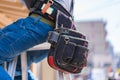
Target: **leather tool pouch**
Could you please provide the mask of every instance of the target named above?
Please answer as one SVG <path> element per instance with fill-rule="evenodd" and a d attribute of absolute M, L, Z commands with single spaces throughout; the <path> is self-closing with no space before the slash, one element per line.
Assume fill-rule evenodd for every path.
<path fill-rule="evenodd" d="M 49 65 L 53 68 L 61 71 L 73 73 L 77 73 L 81 72 L 82 69 L 85 65 L 86 67 L 87 62 L 86 58 L 88 53 L 88 40 L 87 42 L 84 38 L 86 37 L 83 34 L 76 32 L 73 30 L 68 29 L 64 28 L 60 28 L 62 29 L 57 29 L 54 31 L 52 31 L 49 33 L 48 42 L 51 43 L 51 46 L 48 57 L 48 61 Z"/>
<path fill-rule="evenodd" d="M 48 64 L 53 68 L 57 70 L 59 70 L 64 72 L 77 73 L 81 72 L 81 70 L 82 70 L 85 65 L 86 67 L 87 62 L 88 46 L 88 41 L 87 41 L 85 36 L 82 34 L 71 29 L 75 29 L 72 18 L 69 16 L 64 15 L 64 13 L 63 13 L 59 11 L 58 10 L 58 14 L 56 18 L 56 29 L 53 31 L 49 32 L 49 34 L 48 39 L 47 39 L 50 44 L 51 42 L 51 46 L 48 56 Z"/>
<path fill-rule="evenodd" d="M 58 10 L 57 12 L 56 21 L 56 28 L 62 28 L 75 29 L 75 25 L 74 27 L 72 16 L 68 16 L 66 15 L 62 12 Z"/>

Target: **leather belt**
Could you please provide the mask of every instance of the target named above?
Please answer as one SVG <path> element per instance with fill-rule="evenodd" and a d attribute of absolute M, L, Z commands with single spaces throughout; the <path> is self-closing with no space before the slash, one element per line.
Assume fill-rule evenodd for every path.
<path fill-rule="evenodd" d="M 52 21 L 45 18 L 41 16 L 40 21 L 45 23 L 49 25 L 54 28 L 55 28 L 55 23 Z M 32 13 L 30 16 L 36 18 L 39 16 L 40 16 L 40 15 Z"/>
<path fill-rule="evenodd" d="M 61 5 L 61 4 L 53 0 L 43 0 L 39 1 L 39 4 L 34 7 L 36 8 L 32 7 L 34 8 L 31 8 L 29 16 L 30 15 L 34 13 L 35 14 L 40 14 L 38 15 L 42 16 L 47 19 L 52 20 L 55 24 L 58 10 L 62 12 L 67 16 L 72 18 L 71 14 L 62 6 Z"/>

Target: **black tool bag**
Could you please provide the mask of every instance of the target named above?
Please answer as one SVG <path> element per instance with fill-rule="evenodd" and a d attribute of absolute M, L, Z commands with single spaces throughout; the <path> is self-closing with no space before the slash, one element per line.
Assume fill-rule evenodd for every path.
<path fill-rule="evenodd" d="M 77 73 L 82 72 L 80 71 L 84 68 L 82 67 L 85 67 L 87 63 L 88 47 L 87 49 L 88 45 L 88 41 L 85 40 L 85 36 L 84 35 L 73 30 L 72 30 L 65 28 L 60 28 L 62 29 L 58 29 L 54 31 L 52 31 L 49 33 L 48 42 L 52 44 L 51 45 L 50 51 L 48 57 L 48 61 L 49 65 L 53 68 L 61 71 L 73 73 Z"/>
<path fill-rule="evenodd" d="M 56 24 L 56 29 L 53 31 L 49 32 L 48 41 L 48 42 L 52 44 L 51 45 L 50 50 L 48 56 L 48 64 L 53 68 L 57 70 L 59 70 L 63 72 L 78 73 L 80 73 L 83 68 L 84 67 L 85 67 L 87 63 L 88 49 L 88 41 L 87 41 L 85 36 L 82 34 L 76 31 L 75 30 L 75 26 L 73 24 L 71 17 L 64 15 L 65 14 L 59 11 L 58 12 Z"/>

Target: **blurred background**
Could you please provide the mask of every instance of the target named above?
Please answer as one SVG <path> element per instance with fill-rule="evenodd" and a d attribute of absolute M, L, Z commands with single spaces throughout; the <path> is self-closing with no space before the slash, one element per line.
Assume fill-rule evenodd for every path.
<path fill-rule="evenodd" d="M 97 80 L 106 80 L 106 77 L 111 76 L 115 77 L 118 80 L 118 79 L 120 80 L 119 76 L 120 60 L 120 40 L 120 14 L 120 0 L 75 0 L 74 13 L 74 17 L 77 27 L 79 31 L 85 33 L 88 38 L 90 42 L 90 48 L 89 61 L 88 65 L 90 69 L 91 74 L 90 79 Z"/>
<path fill-rule="evenodd" d="M 89 50 L 88 64 L 86 68 L 79 74 L 72 75 L 73 80 L 120 80 L 120 14 L 120 0 L 75 0 L 74 3 L 74 18 L 76 27 L 78 31 L 85 34 L 90 43 L 89 46 L 90 52 Z M 23 3 L 22 1 L 18 0 L 0 0 L 0 28 L 2 28 L 11 23 L 15 21 L 20 18 L 23 18 L 27 16 L 29 11 Z M 49 67 L 45 58 L 42 62 L 35 64 L 37 63 L 33 63 L 33 65 L 31 65 L 31 69 L 34 74 L 38 79 L 39 80 L 56 80 L 56 71 Z"/>

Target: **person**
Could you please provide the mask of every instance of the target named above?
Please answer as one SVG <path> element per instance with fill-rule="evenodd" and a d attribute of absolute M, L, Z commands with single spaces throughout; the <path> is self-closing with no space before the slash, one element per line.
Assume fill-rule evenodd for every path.
<path fill-rule="evenodd" d="M 50 17 L 51 13 L 46 13 L 46 12 L 48 8 L 46 7 L 51 7 L 55 2 L 57 5 L 57 7 L 56 8 L 61 11 L 62 10 L 66 15 L 66 11 L 72 15 L 73 11 L 73 0 L 53 0 L 55 1 L 49 0 L 23 0 L 27 6 L 30 11 L 29 15 L 25 18 L 18 19 L 16 22 L 14 22 L 11 24 L 0 30 L 0 80 L 12 80 L 10 76 L 8 74 L 4 69 L 2 66 L 2 62 L 3 64 L 6 60 L 8 62 L 12 60 L 17 56 L 18 56 L 24 51 L 34 46 L 42 43 L 45 42 L 49 31 L 53 31 L 55 29 L 55 25 L 56 11 L 53 16 L 54 17 Z M 44 9 L 44 6 L 46 3 L 47 5 Z M 46 54 L 44 54 L 44 57 L 48 55 Z M 42 56 L 37 57 L 40 58 L 38 57 L 43 58 Z"/>

